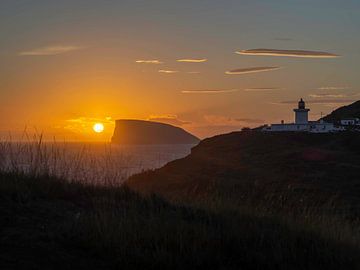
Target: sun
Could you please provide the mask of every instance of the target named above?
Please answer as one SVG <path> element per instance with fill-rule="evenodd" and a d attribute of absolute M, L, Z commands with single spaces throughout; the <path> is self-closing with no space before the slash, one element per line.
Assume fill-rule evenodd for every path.
<path fill-rule="evenodd" d="M 97 133 L 102 133 L 104 130 L 104 125 L 101 123 L 95 123 L 93 126 L 93 130 Z"/>

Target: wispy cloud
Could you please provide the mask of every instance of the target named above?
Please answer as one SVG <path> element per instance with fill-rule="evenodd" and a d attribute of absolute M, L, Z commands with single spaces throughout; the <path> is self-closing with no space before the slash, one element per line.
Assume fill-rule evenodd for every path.
<path fill-rule="evenodd" d="M 178 73 L 180 71 L 170 70 L 164 70 L 162 69 L 157 72 L 161 73 L 170 74 Z"/>
<path fill-rule="evenodd" d="M 179 119 L 177 115 L 167 114 L 165 115 L 150 115 L 148 118 L 149 121 L 153 121 L 158 122 L 165 123 L 177 126 L 181 126 L 189 124 L 191 124 L 191 122 Z"/>
<path fill-rule="evenodd" d="M 258 88 L 248 88 L 244 89 L 244 91 L 249 92 L 265 92 L 272 91 L 281 90 L 284 88 L 268 87 L 262 87 Z"/>
<path fill-rule="evenodd" d="M 207 59 L 205 58 L 202 58 L 198 59 L 178 59 L 177 62 L 193 63 L 202 63 L 207 61 Z"/>
<path fill-rule="evenodd" d="M 114 125 L 114 120 L 109 116 L 101 118 L 89 117 L 80 117 L 68 119 L 65 121 L 66 123 L 63 128 L 67 130 L 69 130 L 76 133 L 85 133 L 92 132 L 92 126 L 96 123 L 101 123 L 105 125 L 107 130 L 107 128 L 112 129 Z"/>
<path fill-rule="evenodd" d="M 316 100 L 306 100 L 305 102 L 308 104 L 342 104 L 351 103 L 355 101 L 354 99 L 320 99 Z M 279 105 L 284 104 L 282 105 L 293 104 L 297 104 L 298 101 L 294 100 L 290 101 L 282 101 L 278 103 L 271 103 L 274 104 Z"/>
<path fill-rule="evenodd" d="M 213 89 L 211 90 L 185 90 L 181 91 L 181 93 L 186 94 L 216 94 L 227 93 L 231 93 L 239 91 L 239 89 L 226 89 L 220 90 L 222 89 L 215 90 L 217 89 Z"/>
<path fill-rule="evenodd" d="M 317 88 L 319 90 L 343 90 L 350 89 L 350 87 L 346 86 L 325 86 Z"/>
<path fill-rule="evenodd" d="M 138 63 L 147 64 L 161 64 L 164 63 L 159 60 L 137 60 L 134 62 Z"/>
<path fill-rule="evenodd" d="M 64 46 L 61 45 L 57 46 L 51 46 L 38 48 L 27 51 L 23 51 L 18 53 L 19 56 L 49 56 L 62 54 L 78 50 L 82 49 L 85 47 L 75 46 Z"/>
<path fill-rule="evenodd" d="M 293 50 L 271 49 L 267 49 L 261 48 L 263 49 L 252 49 L 246 50 L 236 51 L 237 54 L 244 55 L 268 56 L 279 56 L 292 57 L 313 58 L 336 58 L 341 56 L 339 55 L 327 52 L 317 51 L 297 50 Z"/>
<path fill-rule="evenodd" d="M 263 67 L 258 67 L 244 68 L 227 71 L 226 70 L 225 74 L 232 75 L 239 75 L 253 73 L 263 72 L 277 70 L 281 68 L 282 67 L 274 66 L 267 66 Z"/>
<path fill-rule="evenodd" d="M 309 97 L 314 98 L 341 98 L 348 97 L 348 95 L 342 94 L 309 94 Z"/>
<path fill-rule="evenodd" d="M 240 122 L 235 119 L 231 117 L 220 115 L 204 115 L 204 119 L 208 124 L 218 126 L 236 127 L 240 128 L 241 126 Z"/>
<path fill-rule="evenodd" d="M 220 115 L 204 115 L 204 118 L 207 123 L 213 125 L 218 126 L 237 127 L 239 128 L 245 124 L 247 125 L 260 124 L 264 123 L 264 120 L 252 118 L 237 118 Z"/>
<path fill-rule="evenodd" d="M 341 93 L 336 94 L 332 93 L 317 93 L 313 94 L 309 94 L 309 97 L 316 98 L 340 98 L 355 97 L 360 95 L 360 93 L 347 94 Z"/>
<path fill-rule="evenodd" d="M 264 120 L 259 119 L 245 118 L 236 118 L 235 120 L 237 121 L 246 123 L 251 124 L 259 124 L 264 123 Z"/>

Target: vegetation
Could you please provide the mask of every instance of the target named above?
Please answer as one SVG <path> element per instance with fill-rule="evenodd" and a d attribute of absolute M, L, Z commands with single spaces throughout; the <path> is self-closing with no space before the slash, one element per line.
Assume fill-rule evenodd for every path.
<path fill-rule="evenodd" d="M 220 208 L 202 209 L 171 204 L 155 196 L 144 198 L 124 188 L 98 187 L 86 186 L 47 177 L 27 177 L 23 175 L 1 174 L 0 181 L 0 194 L 1 231 L 0 260 L 2 269 L 116 269 L 197 269 L 201 268 L 216 269 L 354 269 L 359 265 L 357 244 L 343 241 L 345 239 L 334 239 L 333 235 L 321 236 L 309 226 L 303 226 L 299 223 L 291 223 L 279 218 L 254 213 L 234 211 Z M 348 229 L 342 228 L 343 234 Z"/>
<path fill-rule="evenodd" d="M 334 134 L 280 133 L 265 133 L 253 131 L 246 131 L 217 136 L 203 141 L 197 146 L 192 149 L 192 154 L 180 160 L 172 161 L 162 168 L 131 177 L 127 183 L 131 188 L 144 193 L 157 193 L 169 199 L 194 202 L 219 200 L 230 205 L 243 206 L 244 204 L 268 208 L 269 211 L 278 210 L 303 212 L 316 211 L 328 212 L 332 215 L 337 211 L 352 217 L 359 217 L 360 195 L 359 175 L 360 167 L 360 134 L 349 132 Z"/>
<path fill-rule="evenodd" d="M 132 177 L 126 186 L 119 186 L 112 182 L 102 185 L 68 180 L 44 174 L 13 171 L 0 171 L 0 269 L 360 269 L 360 242 L 359 221 L 356 208 L 359 188 L 357 180 L 359 165 L 359 139 L 352 134 L 345 134 L 339 137 L 316 136 L 296 134 L 270 135 L 245 131 L 212 138 L 204 141 L 194 149 L 189 157 L 171 163 L 159 170 Z M 129 187 L 142 193 L 133 192 Z M 165 199 L 153 194 L 161 194 Z M 334 180 L 341 176 L 341 181 Z"/>
<path fill-rule="evenodd" d="M 341 107 L 335 110 L 331 113 L 323 118 L 325 121 L 330 122 L 338 122 L 342 119 L 347 118 L 360 118 L 360 100 L 349 105 Z"/>

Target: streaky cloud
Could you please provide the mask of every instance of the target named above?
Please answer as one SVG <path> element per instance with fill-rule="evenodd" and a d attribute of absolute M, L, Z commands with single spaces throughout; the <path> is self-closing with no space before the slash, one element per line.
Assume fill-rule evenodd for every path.
<path fill-rule="evenodd" d="M 162 64 L 164 63 L 159 60 L 137 60 L 134 62 L 138 63 L 147 64 Z"/>
<path fill-rule="evenodd" d="M 191 124 L 191 122 L 182 120 L 176 115 L 167 114 L 165 115 L 150 115 L 147 120 L 152 121 L 166 123 L 177 126 L 179 126 Z"/>
<path fill-rule="evenodd" d="M 319 100 L 306 100 L 306 103 L 311 104 L 342 104 L 351 103 L 357 100 L 351 99 L 321 99 Z M 271 103 L 273 104 L 282 105 L 280 104 L 286 105 L 293 104 L 297 104 L 298 101 L 294 100 L 290 101 L 282 101 L 278 103 Z"/>
<path fill-rule="evenodd" d="M 158 70 L 159 73 L 170 74 L 178 73 L 178 71 L 172 70 L 166 70 L 160 69 L 162 70 Z"/>
<path fill-rule="evenodd" d="M 62 54 L 78 50 L 83 49 L 83 47 L 77 46 L 65 46 L 60 45 L 56 46 L 51 46 L 34 49 L 27 51 L 19 52 L 18 55 L 21 56 L 49 56 Z"/>
<path fill-rule="evenodd" d="M 186 73 L 190 74 L 199 74 L 202 72 L 196 71 L 190 71 Z"/>
<path fill-rule="evenodd" d="M 236 51 L 237 54 L 244 55 L 266 56 L 277 56 L 290 57 L 311 58 L 336 58 L 341 56 L 339 55 L 327 52 L 318 51 L 298 50 L 294 50 L 272 49 L 268 49 L 262 48 L 260 49 L 252 49 L 246 50 Z"/>
<path fill-rule="evenodd" d="M 261 87 L 257 88 L 247 88 L 242 91 L 251 92 L 265 92 L 272 91 L 281 90 L 284 88 L 268 87 Z"/>
<path fill-rule="evenodd" d="M 213 94 L 230 93 L 237 92 L 240 90 L 238 89 L 227 89 L 223 90 L 185 90 L 181 91 L 181 93 L 186 94 Z"/>
<path fill-rule="evenodd" d="M 259 119 L 245 118 L 236 118 L 235 120 L 237 121 L 246 123 L 251 124 L 259 124 L 264 123 L 264 120 Z"/>
<path fill-rule="evenodd" d="M 348 95 L 342 94 L 309 94 L 309 97 L 314 98 L 343 98 L 348 97 Z"/>
<path fill-rule="evenodd" d="M 319 90 L 343 90 L 350 89 L 350 87 L 346 86 L 325 86 L 317 88 Z"/>
<path fill-rule="evenodd" d="M 199 59 L 178 59 L 177 62 L 193 63 L 202 63 L 207 61 L 207 59 L 206 58 L 203 58 Z"/>
<path fill-rule="evenodd" d="M 258 67 L 244 68 L 227 71 L 226 70 L 225 74 L 232 75 L 239 75 L 253 73 L 263 72 L 277 70 L 281 68 L 282 67 L 274 66 L 266 66 L 262 67 Z"/>

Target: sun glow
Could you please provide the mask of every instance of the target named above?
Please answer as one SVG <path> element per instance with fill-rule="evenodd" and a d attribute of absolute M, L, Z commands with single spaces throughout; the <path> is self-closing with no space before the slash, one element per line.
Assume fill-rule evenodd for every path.
<path fill-rule="evenodd" d="M 102 133 L 104 130 L 104 125 L 101 123 L 97 123 L 93 125 L 93 130 L 97 133 Z"/>

